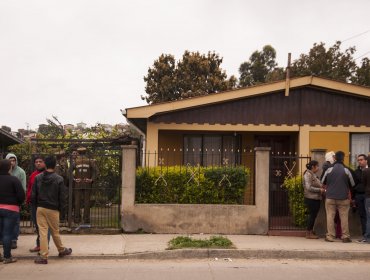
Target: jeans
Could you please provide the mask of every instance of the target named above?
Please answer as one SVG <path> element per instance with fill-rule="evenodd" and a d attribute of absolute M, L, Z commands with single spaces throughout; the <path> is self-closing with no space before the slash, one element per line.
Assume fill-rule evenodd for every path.
<path fill-rule="evenodd" d="M 369 242 L 370 240 L 370 198 L 366 198 L 365 201 L 365 206 L 367 218 L 366 223 L 366 232 L 364 236 Z"/>
<path fill-rule="evenodd" d="M 349 199 L 339 200 L 333 199 L 329 199 L 327 198 L 325 203 L 327 222 L 327 232 L 326 237 L 331 240 L 335 239 L 336 235 L 334 221 L 336 210 L 338 210 L 341 223 L 342 235 L 342 239 L 346 238 L 350 238 L 350 236 L 348 224 L 348 216 L 350 207 L 350 203 Z"/>
<path fill-rule="evenodd" d="M 19 213 L 17 212 L 12 211 L 4 209 L 0 209 L 0 227 L 2 230 L 2 234 L 3 248 L 4 258 L 11 258 L 11 244 L 14 233 L 14 229 L 16 226 L 17 220 L 19 220 Z"/>
<path fill-rule="evenodd" d="M 16 213 L 18 214 L 17 217 L 16 223 L 14 227 L 12 237 L 12 241 L 17 241 L 20 233 L 20 213 Z"/>
<path fill-rule="evenodd" d="M 365 194 L 356 194 L 355 197 L 356 204 L 357 206 L 357 210 L 360 217 L 361 227 L 362 231 L 362 235 L 365 235 L 366 231 L 367 216 L 365 206 Z"/>
<path fill-rule="evenodd" d="M 305 206 L 306 204 L 309 214 L 309 216 L 307 222 L 307 229 L 308 231 L 312 231 L 314 227 L 315 221 L 317 217 L 318 213 L 320 209 L 321 200 L 312 199 L 306 198 L 304 198 Z"/>

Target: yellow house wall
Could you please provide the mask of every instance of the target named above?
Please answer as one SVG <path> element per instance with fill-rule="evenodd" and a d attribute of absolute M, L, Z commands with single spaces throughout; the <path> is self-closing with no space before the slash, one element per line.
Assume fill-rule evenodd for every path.
<path fill-rule="evenodd" d="M 310 154 L 312 149 L 322 148 L 330 150 L 343 150 L 347 155 L 350 147 L 350 133 L 370 133 L 370 127 L 363 126 L 359 127 L 349 126 L 312 126 L 306 125 L 302 126 L 294 125 L 243 125 L 239 124 L 235 125 L 221 125 L 217 124 L 213 125 L 207 124 L 176 124 L 152 123 L 148 122 L 147 128 L 146 151 L 152 152 L 150 153 L 157 152 L 160 148 L 158 144 L 159 141 L 158 130 L 170 130 L 215 131 L 236 131 L 242 134 L 243 144 L 242 148 L 249 146 L 254 147 L 253 139 L 253 135 L 259 132 L 299 132 L 298 147 L 298 153 L 305 156 Z M 154 156 L 146 163 L 150 165 L 155 165 Z"/>

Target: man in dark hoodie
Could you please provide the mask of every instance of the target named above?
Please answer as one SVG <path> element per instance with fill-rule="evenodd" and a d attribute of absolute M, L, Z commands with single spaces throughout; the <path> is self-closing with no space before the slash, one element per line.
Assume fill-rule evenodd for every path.
<path fill-rule="evenodd" d="M 48 264 L 48 240 L 47 238 L 49 229 L 59 253 L 59 257 L 63 257 L 72 253 L 72 249 L 64 247 L 61 240 L 59 232 L 59 218 L 60 212 L 66 202 L 65 189 L 63 178 L 55 173 L 56 161 L 55 157 L 50 156 L 45 159 L 46 170 L 42 173 L 36 176 L 34 184 L 32 188 L 32 194 L 31 199 L 33 204 L 37 206 L 37 214 L 36 214 L 40 237 L 40 256 L 35 259 L 36 264 Z"/>
<path fill-rule="evenodd" d="M 40 241 L 39 230 L 37 224 L 36 213 L 37 207 L 31 203 L 31 199 L 32 189 L 36 176 L 45 171 L 45 164 L 44 160 L 42 156 L 37 155 L 34 157 L 34 161 L 35 171 L 30 175 L 27 186 L 26 199 L 26 203 L 31 205 L 31 215 L 32 221 L 35 227 L 37 236 L 36 241 L 36 245 L 35 247 L 30 249 L 29 251 L 32 252 L 39 252 L 40 250 Z M 50 238 L 50 234 L 48 234 L 48 241 Z"/>
<path fill-rule="evenodd" d="M 6 157 L 6 159 L 10 160 L 11 165 L 11 169 L 10 174 L 13 176 L 17 177 L 21 182 L 24 191 L 26 191 L 26 174 L 24 170 L 20 167 L 18 165 L 18 160 L 16 155 L 12 153 L 8 153 Z M 20 230 L 20 215 L 18 215 L 16 226 L 14 229 L 12 240 L 12 249 L 16 249 L 17 247 L 17 241 L 19 236 Z"/>

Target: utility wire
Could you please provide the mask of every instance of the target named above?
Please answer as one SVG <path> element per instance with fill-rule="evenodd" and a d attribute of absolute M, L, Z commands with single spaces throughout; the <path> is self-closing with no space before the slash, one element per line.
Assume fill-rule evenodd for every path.
<path fill-rule="evenodd" d="M 367 52 L 355 58 L 354 60 L 356 60 L 360 58 L 365 56 L 370 53 L 370 51 L 367 51 Z"/>
<path fill-rule="evenodd" d="M 363 32 L 350 37 L 340 42 L 345 42 L 353 39 L 363 35 L 369 32 L 370 32 L 370 28 L 369 30 L 367 30 Z"/>

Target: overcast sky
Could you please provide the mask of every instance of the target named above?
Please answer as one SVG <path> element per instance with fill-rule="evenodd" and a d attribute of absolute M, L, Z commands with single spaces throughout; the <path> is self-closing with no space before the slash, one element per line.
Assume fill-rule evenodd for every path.
<path fill-rule="evenodd" d="M 356 58 L 370 51 L 370 0 L 307 0 L 255 1 L 241 0 L 152 0 L 145 1 L 103 0 L 0 0 L 0 88 L 1 98 L 0 125 L 6 125 L 15 130 L 29 126 L 33 129 L 55 114 L 63 124 L 83 122 L 93 125 L 99 122 L 112 124 L 126 122 L 119 109 L 147 105 L 139 96 L 145 94 L 145 85 L 143 79 L 148 69 L 162 53 L 173 54 L 178 61 L 186 50 L 203 52 L 214 51 L 224 58 L 221 67 L 229 74 L 238 76 L 238 69 L 241 63 L 249 59 L 252 52 L 270 43 L 276 50 L 279 66 L 286 66 L 288 52 L 292 53 L 293 60 L 310 49 L 315 42 L 325 42 L 327 46 L 333 45 L 336 40 L 348 40 L 343 42 L 343 49 L 353 45 L 357 47 Z"/>

